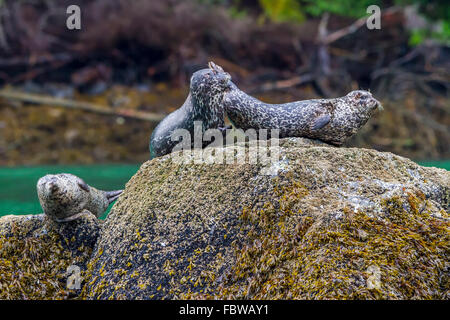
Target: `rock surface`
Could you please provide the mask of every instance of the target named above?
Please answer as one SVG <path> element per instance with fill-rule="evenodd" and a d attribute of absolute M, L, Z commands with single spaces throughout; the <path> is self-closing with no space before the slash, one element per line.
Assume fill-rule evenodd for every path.
<path fill-rule="evenodd" d="M 131 179 L 103 225 L 88 266 L 81 298 L 94 299 L 160 299 L 164 298 L 291 299 L 449 299 L 449 245 L 450 172 L 442 169 L 422 167 L 409 160 L 392 154 L 357 148 L 336 148 L 307 139 L 280 139 L 280 160 L 268 166 L 257 164 L 179 164 L 169 155 L 144 163 L 136 175 Z M 242 151 L 245 145 L 224 149 Z"/>
<path fill-rule="evenodd" d="M 210 164 L 178 163 L 172 154 L 146 162 L 131 180 L 104 223 L 89 215 L 65 224 L 56 224 L 43 215 L 29 216 L 7 216 L 0 218 L 0 299 L 65 299 L 74 297 L 92 299 L 160 299 L 164 298 L 231 299 L 449 299 L 449 247 L 450 173 L 446 170 L 422 167 L 405 158 L 372 150 L 351 148 L 336 148 L 309 139 L 280 139 L 280 160 L 267 164 Z M 83 282 L 80 290 L 66 288 L 68 266 L 80 266 Z M 235 147 L 220 148 L 215 151 L 230 151 L 234 160 L 248 145 L 242 144 Z M 187 159 L 194 159 L 195 155 L 188 152 Z"/>
<path fill-rule="evenodd" d="M 65 299 L 80 295 L 81 287 L 77 289 L 73 282 L 69 283 L 73 289 L 68 288 L 67 284 L 73 277 L 75 269 L 67 269 L 71 266 L 77 266 L 81 276 L 91 255 L 99 234 L 101 222 L 92 215 L 83 216 L 78 220 L 59 225 L 43 214 L 22 216 L 8 215 L 0 218 L 0 299 Z"/>

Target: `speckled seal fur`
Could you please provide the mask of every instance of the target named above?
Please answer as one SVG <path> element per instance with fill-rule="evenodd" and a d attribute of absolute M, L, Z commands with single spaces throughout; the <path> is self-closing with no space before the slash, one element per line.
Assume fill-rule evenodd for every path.
<path fill-rule="evenodd" d="M 202 121 L 202 133 L 209 129 L 224 129 L 224 112 L 222 103 L 224 92 L 230 88 L 231 78 L 224 70 L 210 61 L 208 69 L 203 69 L 194 73 L 191 78 L 189 95 L 183 105 L 163 119 L 154 130 L 150 139 L 150 158 L 152 159 L 172 152 L 173 148 L 178 144 L 178 141 L 172 141 L 171 136 L 174 131 L 178 129 L 185 129 L 189 131 L 193 139 L 194 135 L 194 121 Z"/>
<path fill-rule="evenodd" d="M 346 96 L 332 99 L 321 99 L 307 100 L 281 104 L 271 104 L 265 103 L 247 94 L 233 84 L 231 89 L 224 95 L 224 108 L 231 121 L 235 126 L 244 130 L 251 129 L 279 129 L 279 138 L 288 137 L 303 137 L 321 140 L 334 145 L 340 145 L 357 132 L 369 119 L 377 108 L 382 109 L 381 104 L 373 98 L 370 92 L 359 90 L 350 92 Z"/>
<path fill-rule="evenodd" d="M 64 173 L 53 175 L 47 175 L 39 179 L 37 185 L 37 191 L 39 200 L 45 214 L 53 220 L 57 222 L 63 222 L 72 221 L 78 218 L 82 215 L 88 213 L 94 214 L 96 217 L 100 217 L 106 210 L 110 204 L 120 196 L 123 190 L 111 191 L 102 191 L 88 185 L 80 178 L 71 174 Z"/>

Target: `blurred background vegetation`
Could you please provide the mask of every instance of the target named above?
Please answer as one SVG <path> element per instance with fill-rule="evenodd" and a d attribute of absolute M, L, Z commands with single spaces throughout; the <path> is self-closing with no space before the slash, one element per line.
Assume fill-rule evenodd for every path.
<path fill-rule="evenodd" d="M 33 190 L 37 174 L 58 170 L 75 171 L 94 185 L 98 182 L 105 188 L 109 186 L 103 175 L 96 179 L 99 164 L 104 170 L 124 171 L 122 176 L 113 175 L 109 188 L 121 187 L 142 162 L 148 159 L 148 139 L 159 118 L 179 107 L 186 98 L 191 74 L 213 60 L 231 74 L 234 82 L 243 90 L 265 101 L 273 103 L 304 99 L 341 96 L 354 89 L 368 89 L 383 103 L 385 111 L 374 117 L 347 145 L 388 151 L 420 161 L 441 160 L 430 164 L 446 167 L 450 158 L 450 105 L 448 93 L 450 78 L 450 7 L 446 0 L 196 0 L 79 0 L 0 0 L 0 149 L 0 211 L 19 211 L 22 198 L 14 202 L 14 194 L 30 194 L 33 211 L 38 210 Z M 66 25 L 66 7 L 75 3 L 81 7 L 81 30 L 67 30 Z M 367 7 L 376 4 L 381 8 L 381 30 L 366 29 Z M 23 181 L 14 190 L 10 187 L 21 175 Z"/>

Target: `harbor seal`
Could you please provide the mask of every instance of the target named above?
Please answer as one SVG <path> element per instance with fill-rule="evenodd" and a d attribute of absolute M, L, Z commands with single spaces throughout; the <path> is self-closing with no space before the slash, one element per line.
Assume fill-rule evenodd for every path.
<path fill-rule="evenodd" d="M 63 173 L 54 175 L 47 175 L 39 179 L 37 183 L 37 191 L 39 200 L 44 213 L 56 222 L 66 222 L 75 220 L 83 214 L 90 213 L 94 214 L 96 217 L 100 217 L 106 210 L 111 203 L 119 197 L 123 190 L 111 191 L 108 192 L 99 190 L 88 185 L 80 178 L 71 174 Z"/>
<path fill-rule="evenodd" d="M 290 137 L 303 137 L 320 140 L 335 145 L 342 145 L 346 140 L 357 132 L 369 119 L 377 108 L 382 110 L 381 104 L 368 91 L 358 90 L 350 92 L 346 96 L 332 99 L 318 99 L 293 102 L 282 104 L 271 104 L 265 103 L 245 93 L 232 83 L 232 89 L 227 91 L 223 100 L 225 110 L 231 122 L 238 128 L 245 130 L 250 129 L 269 129 L 267 130 L 279 129 L 279 138 Z"/>
<path fill-rule="evenodd" d="M 190 91 L 186 100 L 182 106 L 163 119 L 153 131 L 150 140 L 149 146 L 151 159 L 171 153 L 173 149 L 179 142 L 172 139 L 172 135 L 176 129 L 186 129 L 191 135 L 192 141 L 194 136 L 194 122 L 201 121 L 202 127 L 202 133 L 209 129 L 220 129 L 225 135 L 226 129 L 224 121 L 224 111 L 222 103 L 224 92 L 230 88 L 231 76 L 220 67 L 210 61 L 209 68 L 200 70 L 194 73 L 190 81 Z"/>

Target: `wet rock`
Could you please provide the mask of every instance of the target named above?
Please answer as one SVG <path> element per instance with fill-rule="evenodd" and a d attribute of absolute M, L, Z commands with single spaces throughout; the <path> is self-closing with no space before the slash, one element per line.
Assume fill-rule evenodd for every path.
<path fill-rule="evenodd" d="M 305 139 L 282 139 L 280 143 L 280 158 L 272 163 L 209 164 L 179 163 L 170 155 L 146 162 L 128 183 L 124 192 L 112 209 L 103 226 L 87 270 L 82 298 L 99 299 L 225 298 L 231 299 L 448 299 L 449 285 L 448 277 L 450 173 L 442 169 L 422 167 L 407 159 L 392 154 L 357 148 L 338 148 Z M 222 148 L 234 154 L 247 149 L 245 145 Z"/>

